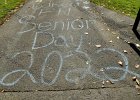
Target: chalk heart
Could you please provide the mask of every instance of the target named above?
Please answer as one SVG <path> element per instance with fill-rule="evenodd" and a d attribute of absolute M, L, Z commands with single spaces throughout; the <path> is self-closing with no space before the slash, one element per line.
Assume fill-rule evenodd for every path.
<path fill-rule="evenodd" d="M 32 48 L 33 49 L 37 49 L 44 48 L 52 44 L 53 44 L 54 40 L 54 37 L 52 33 L 42 32 L 36 32 L 33 43 Z"/>

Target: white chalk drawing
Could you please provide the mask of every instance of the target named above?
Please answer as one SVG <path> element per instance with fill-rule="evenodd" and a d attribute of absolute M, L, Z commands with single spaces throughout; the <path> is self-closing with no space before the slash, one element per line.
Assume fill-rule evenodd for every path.
<path fill-rule="evenodd" d="M 19 22 L 19 23 L 23 24 L 23 26 L 19 33 L 21 34 L 26 33 L 31 31 L 35 31 L 36 29 L 40 31 L 51 31 L 49 30 L 57 31 L 55 30 L 60 29 L 61 31 L 76 30 L 81 30 L 83 29 L 90 30 L 96 22 L 95 20 L 87 20 L 75 19 L 71 20 L 69 19 L 62 21 L 64 20 L 58 21 L 49 21 L 41 23 L 35 23 L 30 20 L 26 19 L 27 16 L 24 16 L 26 17 L 20 19 Z"/>
<path fill-rule="evenodd" d="M 35 20 L 40 16 L 41 16 L 42 13 L 53 12 L 55 11 L 56 12 L 57 9 L 54 8 L 57 7 L 59 8 L 57 16 L 64 15 L 65 15 L 69 16 L 71 11 L 72 4 L 71 2 L 66 5 L 62 4 L 56 4 L 52 2 L 52 0 L 48 3 L 47 8 L 46 7 L 46 5 L 44 6 L 39 3 L 44 2 L 41 0 L 36 0 L 36 3 L 33 3 L 32 10 L 33 8 L 33 12 L 29 14 L 26 16 L 20 16 L 20 19 L 18 15 L 19 21 L 19 23 L 23 24 L 23 26 L 20 31 L 20 32 L 17 33 L 21 34 L 36 30 L 37 29 L 42 31 L 43 29 L 43 31 L 54 30 L 54 31 L 58 29 L 59 27 L 62 31 L 65 30 L 76 30 L 85 29 L 89 30 L 91 26 L 92 28 L 94 23 L 95 25 L 96 21 L 94 20 L 88 20 L 74 19 L 70 20 L 70 19 L 58 21 L 53 21 L 53 22 L 51 21 L 38 23 L 34 23 Z M 76 3 L 81 2 L 79 3 L 85 4 L 81 6 L 83 6 L 86 10 L 87 8 L 87 6 L 85 7 L 86 6 L 84 5 L 89 5 L 89 1 L 85 0 L 84 1 L 82 0 L 76 0 Z M 35 16 L 35 13 L 39 10 L 38 16 Z M 53 11 L 51 11 L 46 9 L 53 9 L 55 10 Z M 47 10 L 46 12 L 43 10 Z"/>
<path fill-rule="evenodd" d="M 19 22 L 19 23 L 24 24 L 29 22 L 30 20 L 30 23 L 32 19 L 33 21 L 36 17 L 32 15 L 27 15 L 29 16 L 20 17 Z"/>
<path fill-rule="evenodd" d="M 44 62 L 42 66 L 41 73 L 41 82 L 37 82 L 32 74 L 28 71 L 31 68 L 34 61 L 34 57 L 32 53 L 33 52 L 28 51 L 24 51 L 16 54 L 12 57 L 13 59 L 19 55 L 24 54 L 29 54 L 30 56 L 30 62 L 29 69 L 27 70 L 23 69 L 18 69 L 8 73 L 2 77 L 1 81 L 0 79 L 0 84 L 4 86 L 12 86 L 16 84 L 26 75 L 28 75 L 33 83 L 35 84 L 40 83 L 47 85 L 51 85 L 55 84 L 55 83 L 60 75 L 64 60 L 68 59 L 70 57 L 75 55 L 72 52 L 72 51 L 68 52 L 65 56 L 60 53 L 62 52 L 57 51 L 53 51 L 49 53 Z M 66 73 L 65 78 L 68 82 L 73 83 L 78 83 L 80 80 L 85 78 L 88 74 L 100 80 L 109 80 L 113 82 L 124 80 L 126 78 L 127 74 L 129 74 L 137 76 L 139 79 L 140 77 L 140 75 L 132 71 L 128 70 L 128 60 L 126 56 L 122 53 L 114 49 L 108 48 L 104 48 L 96 52 L 97 54 L 104 51 L 109 51 L 113 53 L 117 53 L 120 57 L 121 56 L 125 63 L 125 65 L 124 63 L 125 68 L 115 67 L 116 66 L 108 67 L 104 68 L 104 71 L 102 71 L 102 73 L 105 77 L 105 78 L 99 75 L 98 73 L 91 71 L 91 67 L 95 67 L 90 65 L 90 64 L 92 60 L 88 54 L 82 51 L 81 52 L 81 47 L 83 42 L 83 38 L 82 35 L 79 44 L 75 50 L 73 51 L 76 52 L 82 55 L 84 55 L 87 59 L 87 61 L 85 63 L 86 66 L 83 68 L 73 69 Z M 56 74 L 52 80 L 51 82 L 45 82 L 44 79 L 44 74 L 46 69 L 47 69 L 46 65 L 48 62 L 49 57 L 53 55 L 53 54 L 57 54 L 59 56 L 60 62 L 58 66 L 58 70 Z M 120 70 L 124 72 L 124 74 L 118 79 L 114 79 L 109 76 L 105 73 L 106 70 Z M 6 80 L 6 78 L 17 73 L 20 73 L 23 72 L 23 74 L 13 82 L 9 83 L 5 83 L 4 80 Z M 72 78 L 71 75 L 74 74 L 80 74 L 76 77 Z M 37 48 L 35 49 L 39 49 L 41 48 Z"/>
<path fill-rule="evenodd" d="M 101 76 L 97 73 L 99 72 L 93 72 L 93 69 L 91 72 L 91 65 L 89 64 L 90 62 L 91 59 L 89 58 L 88 54 L 85 53 L 85 55 L 90 59 L 88 64 L 90 65 L 88 67 L 86 70 L 86 68 L 80 69 L 75 69 L 71 70 L 66 74 L 65 79 L 70 82 L 73 83 L 77 83 L 77 80 L 82 79 L 86 77 L 86 75 L 90 74 L 92 76 L 100 80 L 109 80 L 113 82 L 124 80 L 126 78 L 127 74 L 130 74 L 137 77 L 138 78 L 140 78 L 140 74 L 134 73 L 136 72 L 131 71 L 127 68 L 129 68 L 128 60 L 126 56 L 122 53 L 114 49 L 110 48 L 104 48 L 102 49 L 97 51 L 97 53 L 99 53 L 105 51 L 109 51 L 113 53 L 113 52 L 118 54 L 118 55 L 122 57 L 125 63 L 124 66 L 126 68 L 115 67 L 117 66 L 107 67 L 102 70 L 101 71 L 103 76 Z M 115 79 L 114 79 L 109 76 L 105 73 L 107 70 L 111 70 L 122 71 L 124 72 L 122 76 L 119 77 L 121 78 Z M 79 73 L 81 74 L 80 78 L 76 77 L 75 79 L 71 79 L 70 76 L 70 74 L 76 74 L 74 73 Z M 83 53 L 85 52 L 79 51 L 82 53 Z"/>
<path fill-rule="evenodd" d="M 17 33 L 20 34 L 26 33 L 32 31 L 36 28 L 36 23 L 34 23 L 31 21 L 35 19 L 35 16 L 31 15 L 27 15 L 29 16 L 25 16 L 19 19 L 19 23 L 23 24 L 23 26 L 20 31 L 20 32 Z"/>
<path fill-rule="evenodd" d="M 45 61 L 42 67 L 41 78 L 41 82 L 44 84 L 51 85 L 55 83 L 57 79 L 60 74 L 62 68 L 63 60 L 63 59 L 60 52 L 56 51 L 52 51 L 54 52 L 49 53 L 45 60 Z M 46 67 L 45 63 L 46 65 L 47 61 L 51 55 L 53 55 L 55 52 L 58 56 L 59 54 L 60 60 L 60 64 L 57 66 L 59 66 L 58 71 L 56 74 L 56 75 L 52 81 L 48 83 L 44 81 L 44 77 L 43 79 L 44 75 L 44 72 Z"/>
<path fill-rule="evenodd" d="M 103 48 L 94 52 L 97 54 L 104 52 L 111 52 L 112 54 L 116 54 L 123 59 L 124 65 L 123 67 L 115 66 L 109 66 L 104 68 L 99 71 L 101 72 L 97 72 L 93 69 L 97 66 L 92 66 L 91 63 L 92 59 L 91 59 L 90 55 L 82 50 L 82 46 L 84 42 L 84 36 L 80 34 L 79 37 L 80 35 L 79 43 L 77 44 L 74 43 L 74 36 L 70 35 L 69 34 L 70 41 L 75 47 L 64 53 L 57 50 L 52 51 L 48 53 L 42 64 L 43 65 L 41 65 L 37 67 L 41 68 L 40 76 L 41 74 L 40 79 L 36 79 L 32 73 L 30 71 L 33 66 L 35 58 L 34 58 L 36 54 L 33 52 L 35 51 L 43 49 L 48 49 L 50 45 L 51 46 L 62 47 L 66 48 L 70 47 L 69 42 L 69 41 L 66 37 L 66 36 L 58 34 L 57 35 L 52 32 L 49 32 L 49 30 L 54 31 L 56 31 L 59 26 L 61 31 L 65 31 L 63 30 L 67 31 L 71 29 L 74 30 L 79 30 L 84 28 L 86 29 L 90 29 L 90 26 L 96 23 L 96 21 L 94 20 L 86 20 L 74 19 L 72 20 L 68 19 L 60 21 L 49 21 L 45 22 L 35 23 L 34 22 L 36 19 L 47 11 L 43 12 L 44 7 L 40 3 L 44 2 L 42 1 L 44 0 L 36 0 L 32 7 L 33 11 L 31 14 L 23 17 L 19 18 L 19 23 L 23 25 L 23 26 L 18 34 L 21 37 L 23 33 L 34 31 L 35 34 L 33 38 L 33 42 L 32 44 L 31 51 L 22 51 L 15 54 L 12 58 L 13 59 L 14 59 L 19 56 L 25 54 L 29 55 L 30 59 L 29 61 L 30 63 L 28 67 L 26 65 L 27 69 L 21 68 L 20 67 L 17 69 L 10 72 L 5 72 L 5 73 L 0 80 L 0 85 L 5 86 L 14 86 L 18 83 L 20 82 L 20 81 L 25 75 L 29 77 L 29 78 L 33 83 L 34 84 L 42 84 L 50 86 L 56 83 L 61 74 L 61 71 L 64 66 L 64 62 L 71 57 L 75 56 L 77 54 L 82 55 L 87 59 L 84 61 L 80 63 L 84 62 L 84 66 L 81 67 L 83 68 L 77 68 L 80 66 L 74 66 L 76 67 L 72 69 L 67 71 L 65 75 L 65 80 L 68 82 L 72 83 L 79 84 L 80 80 L 84 79 L 88 75 L 99 80 L 109 80 L 113 82 L 118 82 L 122 80 L 125 80 L 128 74 L 135 76 L 140 79 L 140 74 L 134 72 L 129 70 L 129 65 L 128 58 L 122 53 L 112 48 Z M 47 64 L 48 64 L 50 59 L 53 55 L 57 55 L 59 64 L 55 66 L 54 66 L 57 70 L 52 79 L 48 81 L 45 80 L 47 80 L 45 75 L 48 68 Z M 53 8 L 59 8 L 57 13 L 59 13 L 55 15 L 59 16 L 64 14 L 64 12 L 66 16 L 69 16 L 71 12 L 71 2 L 69 6 L 67 5 L 54 3 L 50 0 L 47 7 Z M 85 0 L 75 0 L 72 2 L 76 2 L 77 6 L 82 5 L 83 9 L 87 9 L 86 10 L 90 8 L 90 4 L 89 1 Z M 118 71 L 122 71 L 123 73 L 120 77 L 116 79 L 109 76 L 106 72 L 106 71 L 110 71 L 111 72 L 113 70 Z M 19 76 L 15 79 L 10 79 L 11 82 L 6 82 L 6 78 L 7 79 L 12 76 L 16 76 L 17 72 L 18 73 L 22 74 Z M 41 38 L 40 36 L 46 37 L 46 38 L 41 45 L 39 43 Z M 38 10 L 41 11 L 37 15 L 39 16 L 34 16 L 34 15 Z M 103 74 L 98 74 L 101 73 Z"/>
<path fill-rule="evenodd" d="M 88 10 L 90 7 L 90 2 L 87 0 L 76 0 L 75 2 L 77 6 L 82 6 L 83 9 Z"/>
<path fill-rule="evenodd" d="M 40 9 L 40 13 L 39 11 L 38 16 L 49 14 L 53 13 L 57 13 L 57 16 L 59 16 L 63 14 L 64 15 L 69 16 L 71 13 L 71 8 L 69 7 L 59 7 L 61 8 L 57 7 L 59 8 L 57 9 L 53 7 L 48 7 L 51 9 L 45 9 L 42 7 L 38 9 Z"/>
<path fill-rule="evenodd" d="M 26 75 L 28 75 L 31 79 L 33 83 L 37 83 L 35 79 L 32 74 L 28 71 L 32 66 L 33 62 L 33 54 L 29 51 L 25 51 L 18 53 L 13 56 L 12 59 L 13 59 L 19 55 L 23 54 L 27 54 L 30 55 L 30 65 L 28 67 L 29 69 L 28 70 L 22 69 L 18 69 L 11 72 L 10 72 L 3 77 L 0 81 L 0 85 L 1 84 L 5 86 L 12 86 L 16 84 L 16 82 L 17 84 L 19 80 L 20 82 L 20 79 L 24 77 Z M 13 82 L 9 83 L 4 83 L 4 81 L 8 76 L 18 73 L 22 73 L 20 72 L 24 72 L 22 75 Z M 20 67 L 20 66 L 19 65 L 19 67 Z"/>
<path fill-rule="evenodd" d="M 50 45 L 54 42 L 54 38 L 53 34 L 45 32 L 36 32 L 34 40 L 32 47 L 32 49 L 37 49 L 46 47 Z M 42 46 L 36 46 L 37 38 L 39 34 L 50 35 L 51 37 L 51 41 L 47 43 L 46 43 Z M 46 38 L 46 40 L 47 40 L 47 39 Z"/>

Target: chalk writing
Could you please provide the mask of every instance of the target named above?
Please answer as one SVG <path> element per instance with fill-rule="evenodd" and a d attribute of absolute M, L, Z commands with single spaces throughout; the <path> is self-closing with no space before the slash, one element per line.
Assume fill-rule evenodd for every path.
<path fill-rule="evenodd" d="M 54 38 L 53 34 L 45 32 L 38 32 L 35 34 L 34 43 L 33 41 L 32 49 L 37 49 L 49 46 L 50 45 L 54 42 Z M 45 45 L 40 46 L 36 46 L 37 42 L 37 38 L 38 38 L 40 34 L 44 36 L 45 35 L 49 36 L 51 37 L 48 37 L 52 39 L 47 43 L 43 44 Z M 47 39 L 46 40 L 47 42 Z"/>
<path fill-rule="evenodd" d="M 28 67 L 27 69 L 21 68 L 18 65 L 18 69 L 4 73 L 1 77 L 0 81 L 0 85 L 7 86 L 13 86 L 20 82 L 20 81 L 24 76 L 28 76 L 31 81 L 35 84 L 41 84 L 50 86 L 56 83 L 61 74 L 62 68 L 65 67 L 64 64 L 70 57 L 74 57 L 77 56 L 76 54 L 82 55 L 84 58 L 84 60 L 79 60 L 79 62 L 84 63 L 83 66 L 75 66 L 71 69 L 67 71 L 65 75 L 64 74 L 66 82 L 74 83 L 78 84 L 80 80 L 84 79 L 88 75 L 94 78 L 101 80 L 109 80 L 113 82 L 122 81 L 120 80 L 125 80 L 127 76 L 127 74 L 133 75 L 139 78 L 140 78 L 140 74 L 134 72 L 130 70 L 129 69 L 129 65 L 128 58 L 122 53 L 112 48 L 103 48 L 94 52 L 97 54 L 99 54 L 103 52 L 111 52 L 112 54 L 116 54 L 122 59 L 124 63 L 123 67 L 115 66 L 102 67 L 98 73 L 94 69 L 96 66 L 91 65 L 92 60 L 93 60 L 88 53 L 83 50 L 82 51 L 84 40 L 84 35 L 80 34 L 77 35 L 81 37 L 79 38 L 76 37 L 78 42 L 79 43 L 75 43 L 74 36 L 70 34 L 68 35 L 70 40 L 68 40 L 64 34 L 55 34 L 52 32 L 56 32 L 59 28 L 59 31 L 64 32 L 71 30 L 79 31 L 84 29 L 88 30 L 92 29 L 93 25 L 96 24 L 96 20 L 85 19 L 75 18 L 69 19 L 69 18 L 61 20 L 55 20 L 51 19 L 46 21 L 47 20 L 43 20 L 43 22 L 40 22 L 34 21 L 41 16 L 45 16 L 49 13 L 56 13 L 55 15 L 56 17 L 61 16 L 69 16 L 72 12 L 72 11 L 71 7 L 73 2 L 78 6 L 82 5 L 82 8 L 86 10 L 90 9 L 90 2 L 86 0 L 75 0 L 72 2 L 67 4 L 55 3 L 51 0 L 49 2 L 47 6 L 47 7 L 43 5 L 40 4 L 45 1 L 41 0 L 36 0 L 32 7 L 33 12 L 30 14 L 26 16 L 21 16 L 17 15 L 15 16 L 19 19 L 19 23 L 23 25 L 20 31 L 17 35 L 23 36 L 23 33 L 34 33 L 33 37 L 32 35 L 33 40 L 31 48 L 27 51 L 22 51 L 15 54 L 12 58 L 13 60 L 21 55 L 29 55 L 28 57 L 30 58 L 28 62 L 30 63 L 29 65 L 24 67 Z M 54 50 L 48 52 L 43 61 L 41 65 L 38 66 L 38 68 L 41 68 L 39 72 L 40 76 L 38 80 L 31 72 L 31 67 L 32 69 L 34 62 L 35 64 L 35 57 L 38 55 L 34 52 L 44 49 L 48 50 L 50 46 L 63 47 L 66 49 L 68 48 L 68 51 L 62 52 L 64 51 Z M 59 64 L 55 66 L 54 66 L 56 70 L 51 79 L 47 79 L 45 75 L 49 75 L 47 76 L 48 78 L 50 74 L 49 70 L 51 66 L 49 65 L 51 58 L 55 55 L 56 55 L 58 59 L 57 59 Z M 112 78 L 114 77 L 108 75 L 106 71 L 111 71 L 113 70 L 117 71 L 121 71 L 124 73 L 118 77 L 120 78 Z M 14 79 L 9 80 L 12 82 L 6 81 L 9 77 L 11 77 L 15 75 Z M 15 76 L 20 72 L 20 76 Z M 42 40 L 42 37 L 46 39 Z M 53 63 L 55 62 L 50 62 Z"/>
<path fill-rule="evenodd" d="M 21 78 L 22 78 L 26 75 L 28 75 L 31 79 L 33 83 L 36 83 L 36 81 L 32 74 L 27 70 L 23 69 L 17 69 L 19 70 L 15 70 L 11 72 L 10 72 L 3 77 L 0 81 L 0 85 L 1 84 L 5 86 L 12 86 L 16 84 L 17 82 L 18 84 L 18 80 L 19 82 Z M 20 73 L 23 72 L 23 74 L 13 82 L 9 83 L 4 83 L 4 80 L 11 75 L 13 75 L 17 73 Z M 19 55 L 26 53 L 26 54 L 30 55 L 30 64 L 28 68 L 30 69 L 32 67 L 33 61 L 33 54 L 29 51 L 24 51 L 16 54 L 12 57 L 13 59 Z"/>
<path fill-rule="evenodd" d="M 129 74 L 137 76 L 139 79 L 140 77 L 140 75 L 132 71 L 128 70 L 128 60 L 126 56 L 122 53 L 114 49 L 108 48 L 104 48 L 96 52 L 97 54 L 104 51 L 109 51 L 113 53 L 115 52 L 122 57 L 125 63 L 125 65 L 124 63 L 125 68 L 115 67 L 116 66 L 108 67 L 104 68 L 104 71 L 102 71 L 102 74 L 106 77 L 104 78 L 96 73 L 91 71 L 91 67 L 95 67 L 90 65 L 91 59 L 88 54 L 80 50 L 83 42 L 83 40 L 82 35 L 80 41 L 80 42 L 76 49 L 75 48 L 74 52 L 85 55 L 86 59 L 87 57 L 86 66 L 83 68 L 73 69 L 68 72 L 65 77 L 65 79 L 71 83 L 77 83 L 79 80 L 84 78 L 89 74 L 94 77 L 101 80 L 109 80 L 114 82 L 116 81 L 120 81 L 125 79 L 127 74 L 129 73 Z M 73 53 L 67 54 L 69 55 L 62 56 L 62 54 L 58 51 L 51 51 L 53 52 L 49 53 L 44 62 L 42 67 L 41 74 L 41 82 L 42 84 L 51 85 L 55 83 L 59 76 L 63 65 L 63 61 L 67 58 L 75 55 Z M 32 82 L 38 84 L 36 83 L 40 83 L 35 80 L 34 76 L 28 71 L 31 68 L 34 61 L 34 57 L 32 53 L 29 51 L 25 51 L 18 53 L 13 56 L 12 58 L 14 58 L 18 56 L 19 55 L 24 54 L 22 53 L 29 54 L 30 56 L 30 63 L 29 68 L 28 70 L 22 69 L 15 70 L 3 76 L 1 80 L 0 79 L 0 84 L 6 86 L 11 86 L 15 85 L 18 81 L 26 75 L 28 75 L 32 81 Z M 49 57 L 53 55 L 53 54 L 57 54 L 59 56 L 60 62 L 58 66 L 58 71 L 55 76 L 54 79 L 53 78 L 51 82 L 45 82 L 44 79 L 44 75 L 45 69 L 47 69 L 46 65 L 48 62 Z M 109 76 L 106 74 L 104 73 L 108 70 L 119 70 L 124 71 L 124 74 L 117 79 L 114 79 Z M 20 72 L 25 72 L 22 75 L 13 82 L 9 83 L 4 83 L 4 80 L 6 80 L 6 78 Z M 81 75 L 77 75 L 80 77 L 71 78 L 71 74 L 75 74 L 78 73 Z M 38 47 L 37 49 L 39 49 Z"/>
<path fill-rule="evenodd" d="M 39 23 L 28 22 L 27 20 L 24 22 L 22 21 L 25 21 L 21 19 L 19 22 L 22 23 L 25 23 L 22 25 L 24 25 L 23 27 L 19 33 L 26 33 L 34 30 L 37 29 L 41 31 L 47 31 L 52 30 L 54 31 L 58 29 L 63 31 L 68 30 L 66 31 L 71 30 L 80 30 L 84 29 L 88 30 L 92 29 L 93 25 L 97 23 L 93 20 L 82 20 L 78 19 L 72 20 L 68 19 L 65 21 L 56 21 L 54 22 L 50 21 L 41 23 L 37 24 Z"/>
<path fill-rule="evenodd" d="M 61 55 L 62 54 L 57 51 L 54 51 L 50 53 L 49 52 L 48 57 L 46 57 L 45 61 L 42 67 L 41 77 L 42 75 L 41 80 L 41 82 L 48 85 L 51 85 L 55 83 L 57 79 L 60 74 L 61 68 L 62 70 L 63 59 Z M 45 82 L 43 76 L 44 78 L 44 73 L 46 65 L 44 65 L 48 62 L 47 61 L 51 55 L 53 55 L 55 52 L 58 56 L 59 54 L 60 60 L 60 65 L 59 63 L 58 73 L 57 71 L 56 75 L 52 81 L 48 83 L 49 82 Z"/>

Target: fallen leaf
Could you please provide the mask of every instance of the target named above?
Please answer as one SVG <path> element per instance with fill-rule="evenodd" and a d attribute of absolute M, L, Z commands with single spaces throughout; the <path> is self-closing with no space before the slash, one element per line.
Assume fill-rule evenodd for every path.
<path fill-rule="evenodd" d="M 133 79 L 131 80 L 136 81 L 137 77 L 135 76 L 131 78 Z"/>
<path fill-rule="evenodd" d="M 105 81 L 103 81 L 102 83 L 104 86 L 105 82 Z"/>
<path fill-rule="evenodd" d="M 140 45 L 138 44 L 135 45 L 138 47 L 140 47 Z"/>
<path fill-rule="evenodd" d="M 103 86 L 102 84 L 102 88 L 105 88 L 104 84 Z"/>
<path fill-rule="evenodd" d="M 86 64 L 89 64 L 88 60 L 87 62 L 86 60 Z"/>
<path fill-rule="evenodd" d="M 140 83 L 138 79 L 136 79 L 137 86 L 138 85 L 140 85 Z"/>
<path fill-rule="evenodd" d="M 127 50 L 123 50 L 124 53 L 128 53 Z"/>
<path fill-rule="evenodd" d="M 84 34 L 88 35 L 88 33 L 86 31 Z"/>
<path fill-rule="evenodd" d="M 102 46 L 100 45 L 96 45 L 97 48 L 100 48 Z"/>
<path fill-rule="evenodd" d="M 83 26 L 79 25 L 77 26 L 80 28 Z"/>
<path fill-rule="evenodd" d="M 140 93 L 137 93 L 137 95 L 140 95 Z"/>
<path fill-rule="evenodd" d="M 104 72 L 104 69 L 102 68 L 99 70 L 102 72 Z"/>
<path fill-rule="evenodd" d="M 110 40 L 109 42 L 112 43 L 114 41 Z"/>
<path fill-rule="evenodd" d="M 118 61 L 118 64 L 122 66 L 123 66 L 123 62 L 122 61 Z"/>
<path fill-rule="evenodd" d="M 114 84 L 115 83 L 109 80 L 105 81 L 108 83 Z"/>
<path fill-rule="evenodd" d="M 140 66 L 140 65 L 136 64 L 135 67 L 136 68 L 138 69 Z"/>
<path fill-rule="evenodd" d="M 118 39 L 120 39 L 119 35 L 117 38 Z"/>
<path fill-rule="evenodd" d="M 129 44 L 132 42 L 127 41 L 128 45 Z"/>
<path fill-rule="evenodd" d="M 107 83 L 109 83 L 108 79 L 106 82 Z"/>

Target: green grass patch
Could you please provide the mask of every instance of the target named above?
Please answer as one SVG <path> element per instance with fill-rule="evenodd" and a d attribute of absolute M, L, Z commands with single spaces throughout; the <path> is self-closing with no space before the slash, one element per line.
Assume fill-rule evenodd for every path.
<path fill-rule="evenodd" d="M 10 13 L 11 10 L 15 9 L 15 7 L 19 6 L 19 5 L 25 1 L 26 0 L 0 0 L 0 21 L 2 21 L 7 14 Z M 6 1 L 6 2 L 5 3 L 5 1 Z"/>
<path fill-rule="evenodd" d="M 92 2 L 98 5 L 103 6 L 107 8 L 111 9 L 120 13 L 125 13 L 123 14 L 133 17 L 131 18 L 135 18 L 140 7 L 140 0 L 89 0 Z"/>

